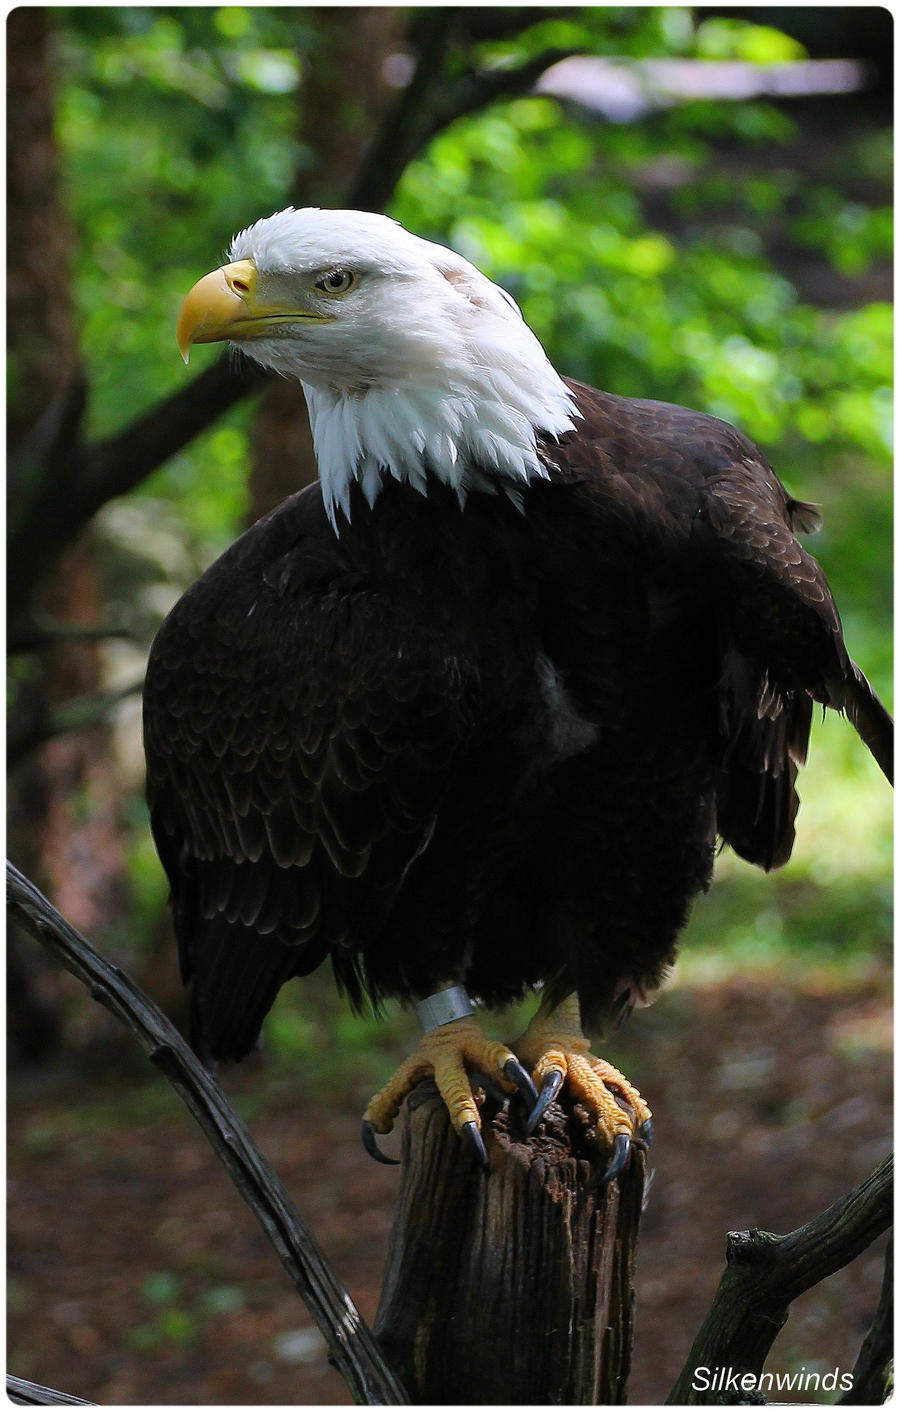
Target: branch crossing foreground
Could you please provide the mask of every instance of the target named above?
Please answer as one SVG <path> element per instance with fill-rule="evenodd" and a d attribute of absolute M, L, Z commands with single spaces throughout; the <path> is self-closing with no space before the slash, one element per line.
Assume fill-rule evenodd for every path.
<path fill-rule="evenodd" d="M 100 957 L 87 941 L 11 863 L 7 863 L 8 905 L 23 927 L 53 952 L 61 964 L 88 987 L 93 998 L 106 1007 L 133 1032 L 155 1066 L 164 1074 L 197 1120 L 245 1202 L 255 1214 L 327 1342 L 330 1359 L 347 1382 L 357 1402 L 373 1405 L 394 1405 L 409 1402 L 406 1393 L 381 1354 L 374 1337 L 318 1247 L 314 1237 L 273 1170 L 256 1147 L 244 1123 L 223 1092 L 168 1019 L 122 970 Z"/>

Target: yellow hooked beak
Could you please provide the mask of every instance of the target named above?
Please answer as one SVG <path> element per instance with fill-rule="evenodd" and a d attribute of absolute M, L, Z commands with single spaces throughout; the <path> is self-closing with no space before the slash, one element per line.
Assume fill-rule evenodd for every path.
<path fill-rule="evenodd" d="M 258 300 L 259 273 L 253 260 L 247 259 L 228 264 L 206 275 L 195 284 L 186 297 L 179 312 L 176 331 L 177 345 L 186 364 L 189 358 L 191 344 L 197 343 L 260 338 L 271 334 L 273 324 L 306 321 L 327 322 L 328 316 L 315 310 L 267 304 Z"/>

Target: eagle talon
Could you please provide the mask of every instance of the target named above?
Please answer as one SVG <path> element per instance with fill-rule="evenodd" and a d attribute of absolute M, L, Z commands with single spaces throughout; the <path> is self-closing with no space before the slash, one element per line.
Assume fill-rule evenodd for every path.
<path fill-rule="evenodd" d="M 425 1032 L 415 1053 L 405 1059 L 386 1084 L 370 1101 L 364 1113 L 364 1144 L 374 1158 L 377 1150 L 373 1134 L 390 1131 L 404 1101 L 417 1083 L 427 1077 L 433 1077 L 455 1131 L 471 1144 L 482 1167 L 490 1167 L 480 1134 L 479 1101 L 475 1091 L 480 1089 L 488 1103 L 487 1114 L 494 1103 L 498 1111 L 511 1093 L 522 1092 L 530 1106 L 534 1090 L 532 1083 L 519 1061 L 506 1044 L 487 1039 L 477 1022 L 469 1016 L 462 1016 Z"/>
<path fill-rule="evenodd" d="M 513 1057 L 508 1060 L 504 1066 L 503 1072 L 508 1081 L 514 1083 L 520 1094 L 526 1102 L 530 1113 L 538 1101 L 538 1093 L 530 1076 L 518 1060 Z"/>
<path fill-rule="evenodd" d="M 653 1144 L 653 1130 L 652 1119 L 648 1118 L 638 1129 L 638 1137 L 645 1143 L 648 1148 Z"/>
<path fill-rule="evenodd" d="M 361 1134 L 362 1143 L 366 1151 L 374 1160 L 385 1165 L 400 1165 L 398 1159 L 391 1158 L 382 1152 L 377 1145 L 374 1125 L 369 1121 L 364 1119 L 362 1123 Z"/>
<path fill-rule="evenodd" d="M 491 1170 L 489 1161 L 481 1134 L 477 1125 L 473 1120 L 463 1124 L 460 1130 L 460 1135 L 466 1139 L 473 1150 L 483 1170 L 487 1172 Z"/>
<path fill-rule="evenodd" d="M 606 1170 L 603 1174 L 598 1184 L 601 1187 L 606 1185 L 621 1173 L 627 1163 L 631 1146 L 631 1140 L 628 1134 L 618 1134 L 615 1139 L 612 1158 Z"/>
<path fill-rule="evenodd" d="M 530 1137 L 561 1089 L 564 1079 L 564 1073 L 558 1069 L 551 1069 L 543 1079 L 539 1096 L 536 1095 L 536 1101 L 526 1123 L 526 1131 Z"/>
<path fill-rule="evenodd" d="M 590 1042 L 582 1032 L 578 999 L 572 994 L 554 1008 L 541 1008 L 515 1043 L 516 1051 L 530 1067 L 540 1089 L 539 1098 L 527 1121 L 527 1132 L 531 1136 L 564 1084 L 576 1117 L 583 1124 L 591 1146 L 609 1162 L 597 1184 L 602 1185 L 614 1179 L 627 1166 L 633 1138 L 647 1143 L 652 1136 L 650 1108 L 628 1079 L 610 1064 L 591 1053 Z"/>

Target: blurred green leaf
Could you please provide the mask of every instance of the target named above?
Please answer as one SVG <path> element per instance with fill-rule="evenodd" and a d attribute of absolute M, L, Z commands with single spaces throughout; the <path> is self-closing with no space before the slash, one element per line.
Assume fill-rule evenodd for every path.
<path fill-rule="evenodd" d="M 246 1306 L 247 1298 L 245 1293 L 241 1287 L 234 1285 L 217 1285 L 203 1292 L 198 1301 L 198 1310 L 205 1315 L 216 1317 L 239 1312 Z"/>
<path fill-rule="evenodd" d="M 141 1288 L 143 1296 L 149 1303 L 157 1305 L 165 1305 L 173 1303 L 179 1296 L 181 1289 L 181 1281 L 179 1277 L 169 1272 L 155 1272 L 147 1277 L 143 1282 Z"/>
<path fill-rule="evenodd" d="M 162 1335 L 173 1342 L 180 1344 L 187 1344 L 192 1342 L 197 1338 L 199 1331 L 198 1323 L 190 1314 L 183 1310 L 175 1308 L 166 1308 L 160 1315 L 158 1319 L 158 1326 Z"/>

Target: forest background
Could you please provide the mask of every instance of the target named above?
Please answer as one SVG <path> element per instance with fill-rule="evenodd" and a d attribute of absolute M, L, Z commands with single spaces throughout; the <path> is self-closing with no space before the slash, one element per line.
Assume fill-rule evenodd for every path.
<path fill-rule="evenodd" d="M 149 641 L 167 608 L 244 527 L 313 474 L 301 396 L 287 384 L 256 384 L 203 348 L 185 371 L 174 347 L 174 320 L 183 293 L 221 257 L 234 230 L 288 203 L 384 208 L 422 236 L 454 246 L 512 293 L 560 370 L 618 393 L 681 402 L 736 422 L 761 444 L 793 495 L 822 504 L 825 528 L 808 542 L 834 585 L 852 654 L 891 704 L 891 19 L 885 10 L 649 7 L 449 10 L 131 7 L 16 10 L 9 21 L 9 837 L 11 854 L 63 911 L 177 1018 L 185 1016 L 161 874 L 144 809 L 138 690 Z M 651 1096 L 660 1133 L 641 1264 L 633 1398 L 658 1402 L 673 1380 L 718 1277 L 725 1229 L 747 1224 L 786 1230 L 844 1191 L 882 1156 L 890 1123 L 891 795 L 851 729 L 835 718 L 815 726 L 794 859 L 770 878 L 722 854 L 713 891 L 696 906 L 672 989 L 611 1042 L 611 1054 Z M 10 934 L 10 1351 L 12 1371 L 99 1401 L 335 1401 L 344 1395 L 315 1334 L 188 1124 L 103 1013 L 15 931 Z M 399 1012 L 382 1023 L 348 1013 L 324 973 L 287 989 L 267 1024 L 265 1053 L 224 1077 L 368 1316 L 373 1312 L 394 1184 L 355 1152 L 358 1113 L 415 1027 Z M 800 1307 L 777 1347 L 780 1368 L 825 1368 L 857 1347 L 878 1293 L 878 1249 Z M 552 67 L 571 53 L 594 67 Z"/>

